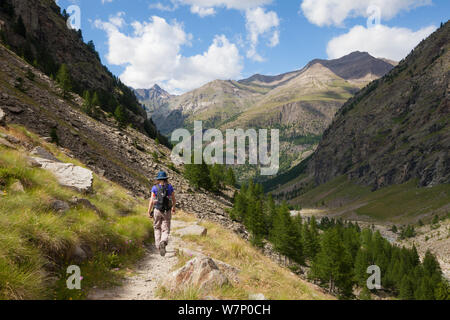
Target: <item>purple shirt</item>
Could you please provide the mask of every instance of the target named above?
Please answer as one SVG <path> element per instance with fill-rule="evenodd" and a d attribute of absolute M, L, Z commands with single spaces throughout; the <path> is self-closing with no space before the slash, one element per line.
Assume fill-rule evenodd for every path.
<path fill-rule="evenodd" d="M 167 194 L 169 198 L 172 194 L 173 194 L 174 190 L 173 186 L 170 183 L 167 187 Z M 152 193 L 157 197 L 157 194 L 159 189 L 159 185 L 154 185 L 152 189 Z"/>

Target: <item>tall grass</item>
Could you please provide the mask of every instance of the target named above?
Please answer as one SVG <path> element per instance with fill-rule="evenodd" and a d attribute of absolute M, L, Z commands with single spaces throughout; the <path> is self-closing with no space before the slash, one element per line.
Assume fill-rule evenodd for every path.
<path fill-rule="evenodd" d="M 0 202 L 0 299 L 72 299 L 85 298 L 90 287 L 117 283 L 123 269 L 138 259 L 144 253 L 143 244 L 153 238 L 151 221 L 144 215 L 145 203 L 143 199 L 135 199 L 120 187 L 98 176 L 94 177 L 93 194 L 83 195 L 73 190 L 60 186 L 54 176 L 43 169 L 30 167 L 27 161 L 25 150 L 12 150 L 0 146 Z M 66 268 L 73 263 L 72 253 L 77 246 L 88 248 L 89 258 L 81 266 L 83 291 L 71 291 L 66 288 Z M 54 153 L 60 160 L 82 165 L 66 156 L 55 146 L 40 141 L 38 137 L 19 127 L 9 128 L 8 133 L 32 145 L 39 145 Z M 54 212 L 51 206 L 52 201 L 57 200 L 69 202 L 73 197 L 86 198 L 104 214 L 100 215 L 90 209 L 81 206 L 73 207 L 65 213 Z M 17 182 L 23 184 L 25 192 L 13 192 L 10 187 Z"/>
<path fill-rule="evenodd" d="M 204 299 L 210 296 L 220 299 L 233 300 L 247 300 L 250 294 L 262 293 L 267 298 L 273 300 L 302 300 L 333 299 L 333 297 L 323 294 L 321 290 L 302 280 L 287 269 L 281 267 L 264 255 L 260 251 L 231 231 L 211 222 L 204 222 L 200 224 L 208 229 L 207 237 L 193 236 L 184 236 L 183 241 L 192 249 L 198 251 L 217 260 L 222 261 L 239 269 L 238 282 L 234 281 L 228 285 L 216 288 L 210 292 L 204 292 L 191 288 L 179 291 L 170 291 L 163 287 L 159 288 L 158 294 L 161 298 L 180 300 L 192 298 L 196 300 Z M 179 211 L 175 219 L 189 222 L 193 220 L 191 216 Z M 189 258 L 185 256 L 179 256 L 181 262 L 175 267 L 181 267 L 182 262 L 186 262 Z"/>

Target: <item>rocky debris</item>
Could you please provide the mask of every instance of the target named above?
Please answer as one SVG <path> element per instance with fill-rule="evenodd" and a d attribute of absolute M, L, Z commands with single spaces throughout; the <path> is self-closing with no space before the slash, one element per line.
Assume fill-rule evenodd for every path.
<path fill-rule="evenodd" d="M 15 146 L 5 139 L 0 137 L 0 145 L 4 146 L 10 149 L 17 149 L 16 146 Z"/>
<path fill-rule="evenodd" d="M 93 182 L 93 173 L 92 171 L 75 165 L 71 163 L 65 163 L 57 162 L 41 158 L 32 158 L 37 162 L 42 165 L 42 168 L 51 172 L 55 175 L 60 185 L 67 187 L 73 188 L 80 192 L 84 193 L 88 193 L 92 190 Z"/>
<path fill-rule="evenodd" d="M 267 300 L 265 296 L 263 295 L 265 294 L 260 293 L 258 294 L 250 294 L 249 296 L 249 300 L 260 301 Z"/>
<path fill-rule="evenodd" d="M 31 155 L 44 159 L 56 162 L 60 162 L 53 154 L 41 147 L 36 147 L 31 151 Z"/>
<path fill-rule="evenodd" d="M 180 236 L 206 236 L 207 234 L 207 229 L 201 226 L 197 225 L 192 225 L 176 231 L 175 232 L 176 234 Z"/>
<path fill-rule="evenodd" d="M 0 108 L 0 126 L 4 126 L 6 123 L 6 115 L 2 108 Z"/>
<path fill-rule="evenodd" d="M 21 182 L 17 180 L 10 186 L 10 191 L 14 193 L 24 193 L 25 191 L 24 187 Z"/>
<path fill-rule="evenodd" d="M 163 282 L 163 286 L 168 290 L 175 291 L 183 290 L 189 287 L 194 287 L 206 292 L 213 290 L 214 288 L 223 286 L 229 283 L 228 279 L 220 270 L 212 258 L 201 258 L 197 257 L 187 262 L 185 266 L 170 274 L 167 279 Z"/>
<path fill-rule="evenodd" d="M 15 114 L 19 114 L 24 112 L 24 109 L 22 107 L 18 106 L 5 106 L 6 109 L 10 111 L 10 112 Z"/>
<path fill-rule="evenodd" d="M 68 203 L 60 200 L 53 200 L 50 205 L 51 209 L 56 212 L 60 213 L 64 213 L 71 209 Z"/>

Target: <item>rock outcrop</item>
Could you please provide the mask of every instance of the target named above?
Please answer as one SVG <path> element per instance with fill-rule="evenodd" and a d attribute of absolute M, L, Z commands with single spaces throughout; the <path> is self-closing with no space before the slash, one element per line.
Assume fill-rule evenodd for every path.
<path fill-rule="evenodd" d="M 207 234 L 207 229 L 201 226 L 197 225 L 193 225 L 182 229 L 175 231 L 176 234 L 180 236 L 206 236 Z"/>
<path fill-rule="evenodd" d="M 6 123 L 6 115 L 4 111 L 3 112 L 2 108 L 0 108 L 0 126 L 4 126 Z"/>
<path fill-rule="evenodd" d="M 208 292 L 214 289 L 214 288 L 223 286 L 229 283 L 228 279 L 219 269 L 215 262 L 210 258 L 195 258 L 187 262 L 185 266 L 174 272 L 163 282 L 163 286 L 167 289 L 173 291 L 182 291 L 185 289 L 192 287 L 197 288 L 204 292 Z"/>
<path fill-rule="evenodd" d="M 92 191 L 93 179 L 93 173 L 92 171 L 75 165 L 70 163 L 65 163 L 57 162 L 41 158 L 32 158 L 41 165 L 43 169 L 47 170 L 53 173 L 57 179 L 60 184 L 65 187 L 73 188 L 80 192 L 85 193 Z"/>

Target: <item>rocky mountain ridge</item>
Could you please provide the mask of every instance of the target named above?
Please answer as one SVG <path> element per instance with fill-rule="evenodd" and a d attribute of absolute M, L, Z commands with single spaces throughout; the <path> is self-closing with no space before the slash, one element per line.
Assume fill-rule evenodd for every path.
<path fill-rule="evenodd" d="M 82 97 L 85 91 L 90 91 L 91 95 L 97 94 L 99 106 L 103 111 L 113 114 L 119 105 L 123 106 L 127 114 L 127 120 L 137 129 L 153 138 L 159 136 L 155 125 L 147 118 L 147 114 L 138 101 L 131 89 L 127 87 L 103 65 L 93 42 L 84 43 L 82 33 L 67 26 L 68 15 L 64 16 L 59 6 L 52 0 L 31 0 L 27 1 L 13 0 L 2 0 L 0 7 L 0 38 L 1 42 L 47 75 L 55 78 L 61 65 L 65 64 L 70 74 L 72 90 Z M 160 136 L 160 141 L 166 140 Z"/>

